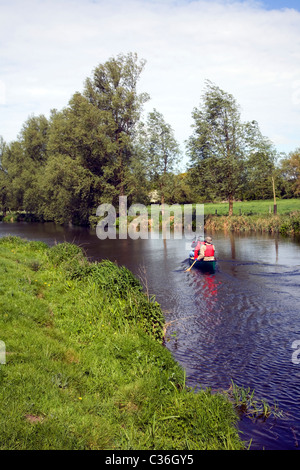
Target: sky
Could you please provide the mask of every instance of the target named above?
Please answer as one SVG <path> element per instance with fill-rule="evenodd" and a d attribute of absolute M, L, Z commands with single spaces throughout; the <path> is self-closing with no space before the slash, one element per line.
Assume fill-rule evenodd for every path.
<path fill-rule="evenodd" d="M 92 76 L 94 68 L 121 53 L 137 52 L 139 58 L 147 60 L 138 85 L 138 92 L 147 92 L 151 98 L 144 109 L 145 115 L 156 108 L 173 128 L 175 137 L 184 151 L 184 143 L 192 133 L 192 110 L 200 106 L 206 80 L 210 80 L 224 91 L 233 95 L 240 107 L 242 121 L 256 120 L 262 133 L 272 141 L 279 152 L 289 153 L 300 146 L 300 1 L 250 0 L 79 0 L 0 0 L 0 134 L 7 143 L 15 140 L 29 116 L 43 114 L 49 118 L 51 108 L 60 110 L 67 106 L 74 92 L 83 92 L 85 79 Z"/>

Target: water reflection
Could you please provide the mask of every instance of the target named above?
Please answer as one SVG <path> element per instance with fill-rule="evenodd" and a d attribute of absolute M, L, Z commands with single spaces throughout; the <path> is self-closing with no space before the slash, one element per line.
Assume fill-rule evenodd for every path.
<path fill-rule="evenodd" d="M 199 273 L 198 271 L 194 270 L 192 274 L 192 283 L 191 287 L 194 292 L 196 304 L 200 298 L 202 308 L 204 307 L 207 313 L 213 312 L 217 301 L 218 301 L 218 286 L 220 283 L 217 279 L 216 275 L 212 274 Z"/>

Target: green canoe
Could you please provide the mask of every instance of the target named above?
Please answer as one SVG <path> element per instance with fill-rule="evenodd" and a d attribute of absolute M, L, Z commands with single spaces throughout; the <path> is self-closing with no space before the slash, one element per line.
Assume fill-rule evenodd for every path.
<path fill-rule="evenodd" d="M 204 272 L 207 272 L 214 273 L 216 270 L 217 261 L 216 260 L 208 261 L 201 260 L 197 260 L 195 264 L 193 266 L 193 268 L 196 268 Z M 194 260 L 193 258 L 189 258 L 189 262 L 190 266 L 194 263 Z"/>

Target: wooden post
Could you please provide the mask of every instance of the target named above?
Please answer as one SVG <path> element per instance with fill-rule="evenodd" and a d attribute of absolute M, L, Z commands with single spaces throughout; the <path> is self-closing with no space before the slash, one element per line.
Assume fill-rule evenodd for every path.
<path fill-rule="evenodd" d="M 231 195 L 229 195 L 229 214 L 227 215 L 232 216 L 233 214 L 233 196 Z"/>
<path fill-rule="evenodd" d="M 273 189 L 274 203 L 274 214 L 277 214 L 277 205 L 276 200 L 275 185 L 274 177 L 272 176 Z"/>

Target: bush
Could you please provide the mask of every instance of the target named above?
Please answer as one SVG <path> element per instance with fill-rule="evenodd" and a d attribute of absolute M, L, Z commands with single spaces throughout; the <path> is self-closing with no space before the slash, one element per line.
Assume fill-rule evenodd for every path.
<path fill-rule="evenodd" d="M 300 212 L 297 211 L 290 214 L 290 217 L 286 218 L 281 224 L 279 230 L 280 234 L 288 234 L 292 235 L 299 234 L 300 232 Z"/>
<path fill-rule="evenodd" d="M 142 287 L 140 283 L 128 269 L 124 267 L 119 267 L 114 263 L 110 261 L 106 260 L 100 263 L 96 263 L 92 265 L 91 269 L 90 274 L 91 279 L 95 281 L 98 286 L 113 294 L 118 296 L 121 298 L 126 298 L 129 292 L 136 291 L 141 291 Z"/>
<path fill-rule="evenodd" d="M 64 242 L 59 244 L 55 245 L 48 250 L 48 258 L 51 263 L 55 266 L 60 266 L 67 276 L 72 279 L 81 279 L 88 275 L 91 270 L 91 266 L 86 257 L 81 247 L 72 244 L 67 242 Z"/>
<path fill-rule="evenodd" d="M 62 263 L 64 261 L 69 260 L 74 257 L 80 258 L 80 259 L 84 258 L 84 254 L 82 249 L 79 246 L 75 245 L 65 242 L 55 245 L 49 249 L 48 256 L 50 261 L 57 265 L 58 264 Z"/>
<path fill-rule="evenodd" d="M 6 245 L 13 248 L 19 246 L 23 246 L 28 242 L 21 238 L 16 236 L 9 235 L 2 238 L 0 238 L 0 244 L 2 245 Z"/>

